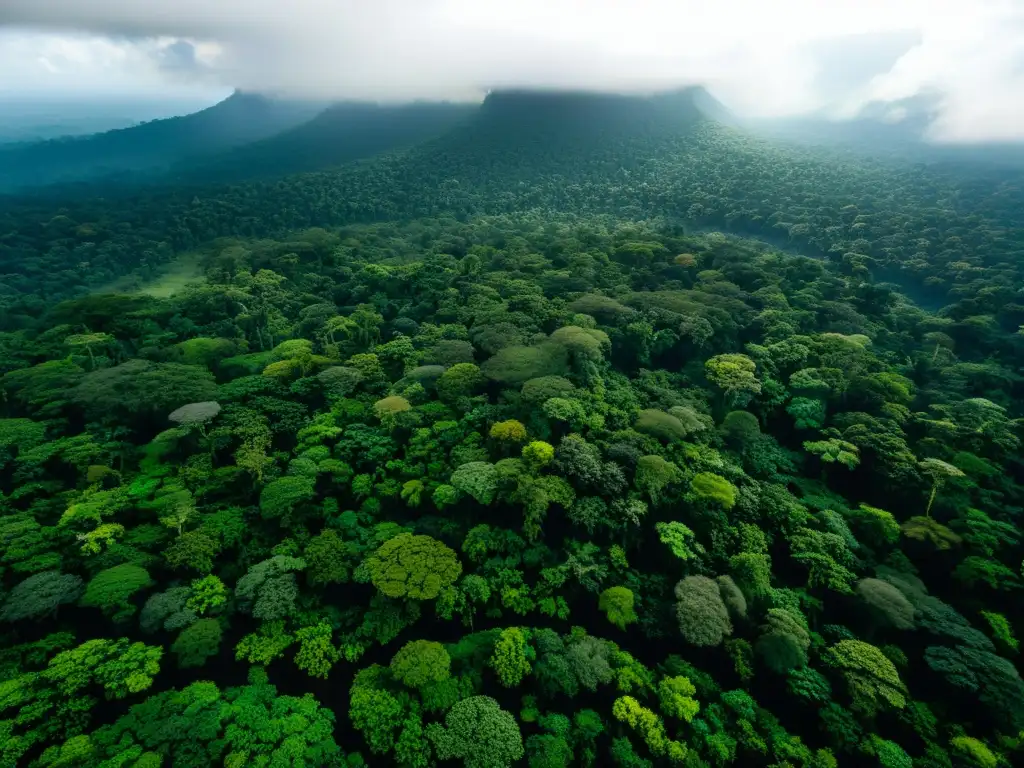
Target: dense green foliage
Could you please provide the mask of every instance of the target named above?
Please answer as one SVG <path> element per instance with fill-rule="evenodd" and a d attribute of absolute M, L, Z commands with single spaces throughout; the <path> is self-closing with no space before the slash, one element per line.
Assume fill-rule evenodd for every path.
<path fill-rule="evenodd" d="M 0 766 L 409 766 L 688 766 L 995 768 L 1024 756 L 1024 688 L 1016 664 L 1022 627 L 1021 339 L 1019 189 L 946 178 L 937 168 L 846 164 L 758 142 L 659 101 L 624 116 L 609 102 L 522 96 L 491 99 L 476 122 L 405 155 L 332 173 L 193 193 L 172 189 L 126 203 L 18 201 L 0 214 L 0 529 Z M 191 249 L 203 275 L 169 296 L 81 290 L 133 271 L 148 277 L 177 250 Z M 702 228 L 784 235 L 785 247 Z M 518 121 L 525 103 L 538 119 Z"/>

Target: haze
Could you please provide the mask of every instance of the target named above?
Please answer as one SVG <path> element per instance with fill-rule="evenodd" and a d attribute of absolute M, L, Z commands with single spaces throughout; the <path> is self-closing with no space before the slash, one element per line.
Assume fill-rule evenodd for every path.
<path fill-rule="evenodd" d="M 376 0 L 372 3 L 347 0 L 147 0 L 4 0 L 0 19 L 0 98 L 42 98 L 71 93 L 196 96 L 215 101 L 233 88 L 303 97 L 401 101 L 413 99 L 479 99 L 488 87 L 567 87 L 623 91 L 648 91 L 701 82 L 738 114 L 773 117 L 819 112 L 850 118 L 871 101 L 897 101 L 925 91 L 942 95 L 940 113 L 929 133 L 934 140 L 953 142 L 1024 140 L 1024 0 L 779 0 L 769 4 L 754 0 L 636 0 L 615 2 L 596 0 Z"/>

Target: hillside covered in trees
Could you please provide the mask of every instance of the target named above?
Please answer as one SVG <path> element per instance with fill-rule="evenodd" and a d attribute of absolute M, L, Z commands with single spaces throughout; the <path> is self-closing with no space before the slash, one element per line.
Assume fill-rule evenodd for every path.
<path fill-rule="evenodd" d="M 1022 415 L 1024 208 L 1020 174 L 996 165 L 906 163 L 770 142 L 728 125 L 728 114 L 700 89 L 642 99 L 588 94 L 502 92 L 414 146 L 332 170 L 263 180 L 125 188 L 66 188 L 0 203 L 0 767 L 80 768 L 565 766 L 831 768 L 1001 768 L 1024 760 L 1024 686 L 1019 671 L 1022 570 Z M 184 262 L 197 271 L 173 292 L 154 288 Z"/>
<path fill-rule="evenodd" d="M 255 94 L 236 92 L 225 100 L 209 108 L 188 115 L 154 120 L 133 126 L 90 135 L 57 138 L 46 141 L 4 146 L 0 144 L 0 193 L 64 182 L 143 177 L 201 157 L 218 156 L 228 150 L 277 135 L 309 120 L 324 107 L 320 104 L 274 99 Z"/>

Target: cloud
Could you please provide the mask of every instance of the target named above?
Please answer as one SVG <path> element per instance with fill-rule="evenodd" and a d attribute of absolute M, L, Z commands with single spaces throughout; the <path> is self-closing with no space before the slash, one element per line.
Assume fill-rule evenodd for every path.
<path fill-rule="evenodd" d="M 130 100 L 162 98 L 167 101 L 184 100 L 191 103 L 211 103 L 231 93 L 221 84 L 219 75 L 211 70 L 204 59 L 201 47 L 176 38 L 144 38 L 132 39 L 74 33 L 28 33 L 0 28 L 0 97 L 21 102 L 62 100 L 83 101 L 89 98 L 107 99 L 124 97 Z"/>
<path fill-rule="evenodd" d="M 761 116 L 790 115 L 830 106 L 852 112 L 872 100 L 897 100 L 924 90 L 940 90 L 944 96 L 933 136 L 948 140 L 1024 137 L 1024 2 L 1020 0 L 760 0 L 362 0 L 52 0 L 3 0 L 2 23 L 57 36 L 86 33 L 153 59 L 148 67 L 164 76 L 214 78 L 222 85 L 302 96 L 404 100 L 412 98 L 478 98 L 486 87 L 541 86 L 643 91 L 701 82 L 738 112 Z M 144 47 L 147 40 L 166 40 L 158 52 Z"/>
<path fill-rule="evenodd" d="M 159 50 L 157 55 L 160 69 L 166 72 L 191 77 L 198 76 L 204 72 L 205 67 L 198 57 L 195 44 L 186 40 L 175 40 Z"/>

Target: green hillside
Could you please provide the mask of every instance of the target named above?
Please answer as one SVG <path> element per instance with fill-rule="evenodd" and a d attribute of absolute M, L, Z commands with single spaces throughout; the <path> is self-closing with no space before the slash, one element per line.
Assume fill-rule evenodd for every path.
<path fill-rule="evenodd" d="M 213 157 L 179 164 L 171 173 L 180 182 L 232 182 L 322 170 L 386 152 L 403 149 L 444 134 L 474 114 L 476 105 L 428 103 L 389 107 L 375 104 L 343 103 L 328 108 L 309 121 L 269 138 L 244 145 Z"/>
<path fill-rule="evenodd" d="M 231 148 L 269 137 L 311 119 L 323 106 L 314 104 L 274 100 L 258 95 L 237 92 L 223 102 L 189 115 L 152 121 L 135 126 L 87 136 L 57 139 L 12 147 L 0 147 L 0 192 L 70 181 L 88 181 L 110 177 L 114 179 L 162 170 L 189 157 L 217 154 Z"/>

